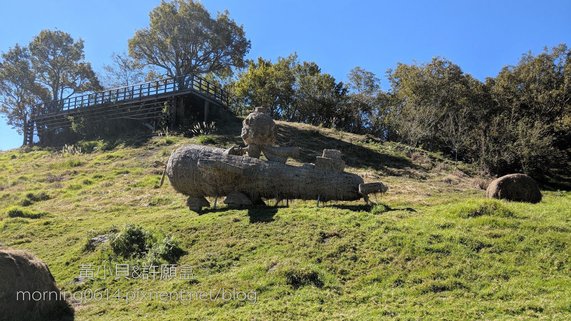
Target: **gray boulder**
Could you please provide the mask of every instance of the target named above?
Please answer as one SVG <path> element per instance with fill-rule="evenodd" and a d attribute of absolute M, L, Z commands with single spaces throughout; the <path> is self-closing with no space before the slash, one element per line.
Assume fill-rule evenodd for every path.
<path fill-rule="evenodd" d="M 22 251 L 6 249 L 0 249 L 0 289 L 0 321 L 9 320 L 74 320 L 73 308 L 68 303 L 57 287 L 55 281 L 46 264 L 30 254 Z"/>
<path fill-rule="evenodd" d="M 486 197 L 491 198 L 502 199 L 521 202 L 537 203 L 541 201 L 542 195 L 535 180 L 527 175 L 523 174 L 509 174 L 493 180 L 489 185 L 486 191 Z"/>

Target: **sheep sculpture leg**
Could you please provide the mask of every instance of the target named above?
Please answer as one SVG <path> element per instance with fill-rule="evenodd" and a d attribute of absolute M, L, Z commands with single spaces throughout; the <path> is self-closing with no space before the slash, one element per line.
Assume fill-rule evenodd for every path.
<path fill-rule="evenodd" d="M 210 203 L 202 196 L 189 196 L 187 200 L 187 205 L 191 211 L 195 211 L 195 212 L 199 213 L 201 212 L 203 207 L 210 207 Z"/>

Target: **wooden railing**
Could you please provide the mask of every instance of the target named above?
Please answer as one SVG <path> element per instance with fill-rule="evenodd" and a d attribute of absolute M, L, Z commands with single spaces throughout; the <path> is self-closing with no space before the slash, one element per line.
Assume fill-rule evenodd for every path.
<path fill-rule="evenodd" d="M 37 110 L 44 111 L 37 118 L 55 113 L 71 111 L 76 109 L 94 107 L 99 105 L 116 104 L 156 97 L 164 95 L 172 95 L 193 92 L 224 106 L 228 106 L 229 100 L 229 96 L 227 92 L 217 85 L 199 76 L 193 75 L 185 75 L 187 76 L 174 77 L 123 87 L 98 92 L 75 96 L 45 104 L 40 105 Z"/>

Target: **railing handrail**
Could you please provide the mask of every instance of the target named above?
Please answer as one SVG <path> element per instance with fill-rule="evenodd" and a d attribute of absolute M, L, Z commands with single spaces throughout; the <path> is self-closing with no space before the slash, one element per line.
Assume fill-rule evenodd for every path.
<path fill-rule="evenodd" d="M 204 94 L 223 104 L 227 104 L 229 97 L 228 92 L 216 84 L 211 82 L 204 78 L 193 74 L 188 74 L 179 76 L 163 78 L 127 86 L 117 87 L 100 91 L 71 96 L 66 98 L 40 104 L 37 106 L 56 106 L 61 107 L 56 111 L 66 111 L 109 103 L 114 98 L 115 102 L 132 100 L 156 96 L 163 94 L 181 92 L 179 91 L 192 90 Z M 185 88 L 179 88 L 179 82 L 180 78 L 184 81 L 190 80 L 188 84 L 184 84 Z M 52 113 L 51 110 L 43 115 Z M 105 98 L 109 98 L 106 102 Z"/>

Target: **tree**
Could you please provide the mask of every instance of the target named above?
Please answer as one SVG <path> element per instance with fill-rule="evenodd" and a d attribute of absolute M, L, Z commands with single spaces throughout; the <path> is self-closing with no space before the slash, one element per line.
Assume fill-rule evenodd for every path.
<path fill-rule="evenodd" d="M 84 61 L 84 50 L 83 40 L 75 41 L 70 34 L 60 31 L 43 30 L 35 37 L 29 45 L 30 56 L 34 75 L 36 81 L 49 91 L 48 101 L 60 100 L 77 93 L 102 89 L 90 63 Z"/>
<path fill-rule="evenodd" d="M 246 39 L 244 29 L 230 18 L 228 12 L 219 13 L 216 18 L 212 18 L 209 12 L 199 3 L 192 0 L 176 0 L 171 2 L 163 2 L 150 12 L 150 27 L 136 32 L 133 38 L 129 39 L 129 54 L 141 63 L 156 66 L 165 70 L 168 75 L 174 77 L 190 74 L 200 74 L 213 73 L 222 75 L 230 73 L 232 67 L 244 67 L 244 57 L 250 48 L 250 42 Z M 187 82 L 182 82 L 178 85 L 186 86 Z"/>
<path fill-rule="evenodd" d="M 315 62 L 304 62 L 296 66 L 295 71 L 296 80 L 295 103 L 292 112 L 291 120 L 301 122 L 328 127 L 334 127 L 338 128 L 340 123 L 344 118 L 343 112 L 347 89 L 345 85 L 341 82 L 337 83 L 334 77 L 329 74 L 322 73 L 320 68 Z"/>
<path fill-rule="evenodd" d="M 39 33 L 26 48 L 18 45 L 2 55 L 2 61 L 0 67 L 0 112 L 6 115 L 9 124 L 24 134 L 24 143 L 27 138 L 24 130 L 30 118 L 35 114 L 40 114 L 58 106 L 52 102 L 77 93 L 100 89 L 100 85 L 89 63 L 84 61 L 83 40 L 75 41 L 67 32 L 44 30 Z"/>
<path fill-rule="evenodd" d="M 347 118 L 345 102 L 347 91 L 346 86 L 341 82 L 337 83 L 331 75 L 322 72 L 319 66 L 313 62 L 298 62 L 296 53 L 284 58 L 279 58 L 276 63 L 260 58 L 256 62 L 250 61 L 247 70 L 241 73 L 231 87 L 241 106 L 247 107 L 262 106 L 268 107 L 276 118 L 313 124 L 339 128 Z"/>
<path fill-rule="evenodd" d="M 571 92 L 569 88 L 571 52 L 565 45 L 560 45 L 550 50 L 546 49 L 535 57 L 529 53 L 523 56 L 519 63 L 515 66 L 504 67 L 497 77 L 490 84 L 490 92 L 493 100 L 497 105 L 498 110 L 495 116 L 504 120 L 503 127 L 503 133 L 506 143 L 504 149 L 499 151 L 500 157 L 505 160 L 501 167 L 491 164 L 487 166 L 495 167 L 498 172 L 522 171 L 540 178 L 555 169 L 567 168 L 570 153 L 569 132 L 571 132 L 570 112 L 571 108 Z"/>
<path fill-rule="evenodd" d="M 297 56 L 293 54 L 285 58 L 278 58 L 277 62 L 273 63 L 260 57 L 257 61 L 250 61 L 246 70 L 240 74 L 236 82 L 231 86 L 234 96 L 238 98 L 239 108 L 248 107 L 263 106 L 269 108 L 274 117 L 288 120 L 294 99 L 294 87 L 295 81 L 294 68 L 297 63 Z"/>
<path fill-rule="evenodd" d="M 349 91 L 346 107 L 346 112 L 347 118 L 342 126 L 344 130 L 352 132 L 363 133 L 367 132 L 372 133 L 379 133 L 379 128 L 373 128 L 377 125 L 379 125 L 384 121 L 381 103 L 381 96 L 380 81 L 375 74 L 360 67 L 355 67 L 349 72 L 348 93 Z"/>
<path fill-rule="evenodd" d="M 358 66 L 350 71 L 348 76 L 349 80 L 349 89 L 352 93 L 361 94 L 366 94 L 370 96 L 375 96 L 380 89 L 380 79 L 373 73 L 362 68 Z"/>
<path fill-rule="evenodd" d="M 144 66 L 125 54 L 120 54 L 114 53 L 112 56 L 113 65 L 105 65 L 103 68 L 105 72 L 104 80 L 106 88 L 129 86 L 146 81 L 145 80 L 146 74 Z"/>
<path fill-rule="evenodd" d="M 401 139 L 415 146 L 420 146 L 432 150 L 437 150 L 458 155 L 460 149 L 467 145 L 469 140 L 467 136 L 470 131 L 470 125 L 476 114 L 482 107 L 481 92 L 478 88 L 482 84 L 470 76 L 463 73 L 460 67 L 445 59 L 435 57 L 429 64 L 421 65 L 409 65 L 399 64 L 394 72 L 390 73 L 389 78 L 394 99 L 392 108 L 394 127 L 397 131 Z"/>
<path fill-rule="evenodd" d="M 44 97 L 48 94 L 44 92 L 34 82 L 34 74 L 31 68 L 30 54 L 27 48 L 17 45 L 2 55 L 2 60 L 0 63 L 0 113 L 4 114 L 9 125 L 16 129 L 20 134 L 24 134 L 24 144 L 27 138 L 24 130 L 30 117 L 35 111 L 36 105 L 40 102 L 39 98 Z"/>

